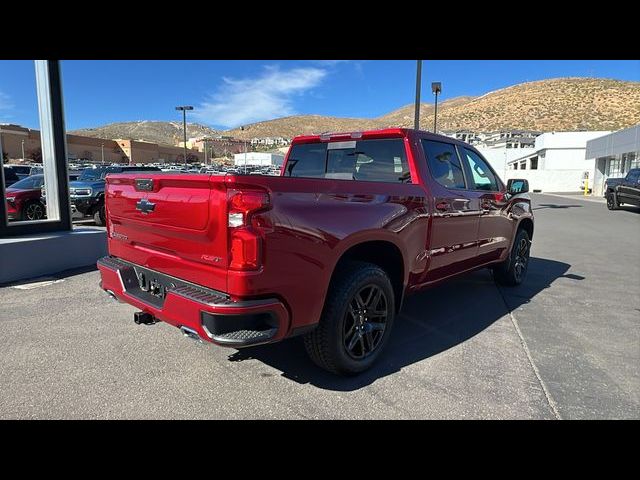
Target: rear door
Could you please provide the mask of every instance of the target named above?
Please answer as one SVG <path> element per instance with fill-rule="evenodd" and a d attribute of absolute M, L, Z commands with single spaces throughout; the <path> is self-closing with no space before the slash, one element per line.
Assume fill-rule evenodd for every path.
<path fill-rule="evenodd" d="M 430 260 L 428 269 L 427 280 L 432 281 L 449 276 L 472 267 L 475 261 L 478 247 L 477 239 L 480 210 L 480 194 L 468 189 L 466 175 L 454 143 L 431 140 L 423 138 L 421 142 L 431 180 L 428 185 L 433 197 L 433 211 L 431 229 L 431 239 L 429 251 Z"/>
<path fill-rule="evenodd" d="M 218 290 L 226 290 L 227 246 L 227 217 L 226 194 L 223 177 L 211 177 L 207 175 L 155 174 L 139 173 L 107 176 L 106 201 L 109 230 L 109 250 L 111 254 L 131 262 L 180 278 Z"/>

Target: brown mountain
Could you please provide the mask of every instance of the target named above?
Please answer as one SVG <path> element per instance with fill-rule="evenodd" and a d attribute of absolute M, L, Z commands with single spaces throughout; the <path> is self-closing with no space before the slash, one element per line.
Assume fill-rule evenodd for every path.
<path fill-rule="evenodd" d="M 150 142 L 172 145 L 176 145 L 183 140 L 183 122 L 141 121 L 136 122 L 130 122 L 114 123 L 99 127 L 75 130 L 67 133 L 78 135 L 98 138 L 111 139 L 120 138 L 125 139 L 142 140 Z M 212 136 L 219 135 L 220 132 L 203 125 L 187 123 L 187 138 L 205 136 Z"/>
<path fill-rule="evenodd" d="M 596 130 L 616 130 L 640 124 L 640 82 L 592 78 L 558 78 L 520 84 L 491 92 L 477 97 L 459 97 L 438 103 L 438 130 L 467 129 L 477 131 L 493 131 L 505 129 L 520 129 L 541 131 Z M 203 125 L 188 124 L 188 137 L 211 136 L 222 134 L 244 139 L 256 137 L 279 136 L 287 138 L 302 134 L 383 128 L 392 126 L 413 127 L 414 105 L 410 104 L 377 118 L 346 118 L 315 115 L 299 115 L 280 118 L 246 125 L 244 131 L 238 128 L 225 131 L 217 131 Z M 69 133 L 102 138 L 124 138 L 141 139 L 158 143 L 177 144 L 182 138 L 182 122 L 141 121 L 112 124 L 97 128 L 77 130 Z M 422 103 L 421 108 L 421 128 L 431 130 L 433 123 L 433 104 Z"/>
<path fill-rule="evenodd" d="M 592 130 L 617 130 L 640 123 L 640 82 L 587 78 L 559 78 L 525 83 L 494 91 L 481 96 L 439 107 L 437 128 L 447 130 L 468 129 L 478 131 L 492 131 L 504 129 L 521 129 L 543 131 Z M 413 125 L 413 105 L 409 105 L 378 119 L 384 123 L 407 127 Z M 433 118 L 433 109 L 422 106 L 421 111 L 422 118 Z M 423 126 L 429 128 L 430 122 Z"/>

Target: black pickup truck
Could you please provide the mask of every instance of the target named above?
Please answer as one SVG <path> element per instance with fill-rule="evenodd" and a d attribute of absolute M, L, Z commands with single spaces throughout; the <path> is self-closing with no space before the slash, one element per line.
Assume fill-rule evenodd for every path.
<path fill-rule="evenodd" d="M 630 170 L 624 178 L 612 178 L 606 180 L 606 186 L 605 195 L 607 202 L 607 206 L 609 210 L 616 210 L 620 205 L 625 204 L 640 206 L 640 168 L 635 168 Z"/>

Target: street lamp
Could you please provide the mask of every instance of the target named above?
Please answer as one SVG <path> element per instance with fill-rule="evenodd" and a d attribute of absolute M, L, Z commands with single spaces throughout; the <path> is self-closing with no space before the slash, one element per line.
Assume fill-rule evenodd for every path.
<path fill-rule="evenodd" d="M 245 137 L 244 142 L 244 173 L 246 176 L 247 170 L 247 142 Z M 241 126 L 241 131 L 244 131 L 244 126 Z"/>
<path fill-rule="evenodd" d="M 101 146 L 101 161 L 103 165 L 104 163 L 104 143 L 102 143 Z"/>
<path fill-rule="evenodd" d="M 187 141 L 186 118 L 186 111 L 189 110 L 193 110 L 193 106 L 190 106 L 186 105 L 184 106 L 179 106 L 175 107 L 176 110 L 184 112 L 183 113 L 183 129 L 184 151 L 184 162 L 186 168 L 187 160 Z"/>
<path fill-rule="evenodd" d="M 23 162 L 25 161 L 24 144 L 24 140 L 22 140 L 21 143 L 22 154 L 22 158 Z"/>
<path fill-rule="evenodd" d="M 416 86 L 415 112 L 414 113 L 414 129 L 419 130 L 420 103 L 421 81 L 422 60 L 417 60 Z"/>
<path fill-rule="evenodd" d="M 437 105 L 438 95 L 441 91 L 441 82 L 432 82 L 431 87 L 432 85 L 432 92 L 434 93 L 435 97 L 434 123 L 434 125 L 433 132 L 436 133 L 437 125 Z"/>

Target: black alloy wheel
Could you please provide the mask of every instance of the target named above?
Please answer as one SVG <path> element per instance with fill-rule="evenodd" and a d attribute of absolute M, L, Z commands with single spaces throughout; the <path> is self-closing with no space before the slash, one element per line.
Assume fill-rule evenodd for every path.
<path fill-rule="evenodd" d="M 520 283 L 522 280 L 523 275 L 526 271 L 528 265 L 529 255 L 529 249 L 530 243 L 527 238 L 522 237 L 519 242 L 516 248 L 516 252 L 514 263 L 514 275 L 517 282 Z"/>
<path fill-rule="evenodd" d="M 384 291 L 376 285 L 371 284 L 364 287 L 357 292 L 350 301 L 344 320 L 343 333 L 343 344 L 348 355 L 355 360 L 361 360 L 371 355 L 379 346 L 383 338 L 388 314 L 388 302 Z"/>
<path fill-rule="evenodd" d="M 42 205 L 38 202 L 29 202 L 24 208 L 24 219 L 29 221 L 36 220 L 41 220 L 44 216 L 44 209 Z"/>

